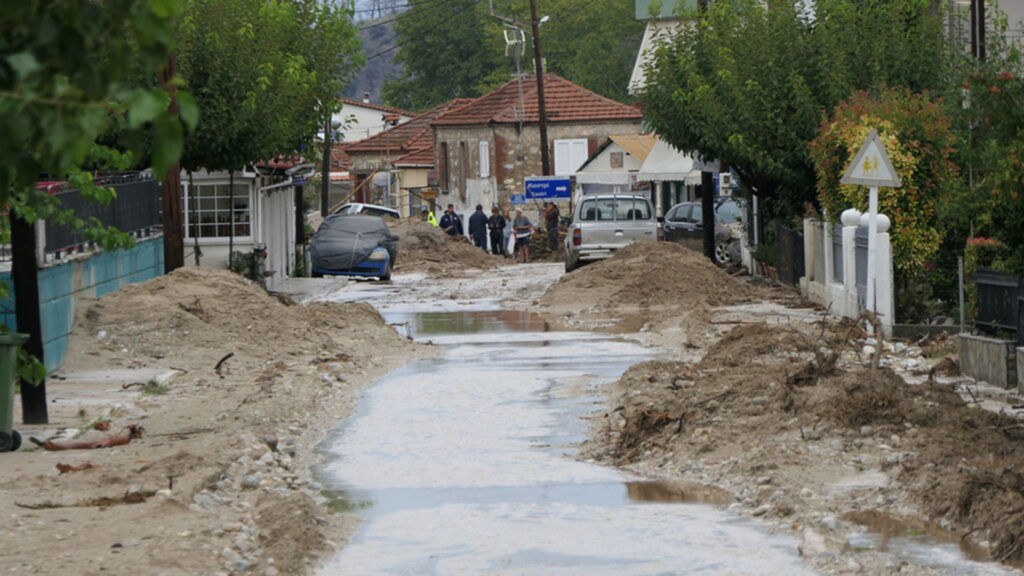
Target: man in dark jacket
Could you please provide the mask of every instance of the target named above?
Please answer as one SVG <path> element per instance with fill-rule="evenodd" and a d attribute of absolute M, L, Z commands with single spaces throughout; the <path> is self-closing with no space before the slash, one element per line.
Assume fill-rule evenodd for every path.
<path fill-rule="evenodd" d="M 492 209 L 492 214 L 488 221 L 488 227 L 490 232 L 491 250 L 492 254 L 508 256 L 504 245 L 504 229 L 507 223 L 505 219 L 501 214 L 498 207 L 494 206 Z"/>
<path fill-rule="evenodd" d="M 469 233 L 473 240 L 473 244 L 487 251 L 487 239 L 488 217 L 483 213 L 482 205 L 478 204 L 475 212 L 469 217 Z"/>
<path fill-rule="evenodd" d="M 454 205 L 449 203 L 446 211 L 441 218 L 438 226 L 448 234 L 453 236 L 458 235 L 463 235 L 464 233 L 461 218 L 454 210 Z"/>

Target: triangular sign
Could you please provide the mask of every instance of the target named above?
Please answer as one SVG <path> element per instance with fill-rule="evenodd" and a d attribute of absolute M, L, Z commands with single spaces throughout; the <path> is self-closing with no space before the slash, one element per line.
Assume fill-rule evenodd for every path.
<path fill-rule="evenodd" d="M 839 182 L 846 185 L 860 185 L 872 187 L 884 187 L 899 188 L 901 184 L 900 178 L 893 167 L 886 151 L 879 138 L 876 130 L 872 130 L 862 145 L 859 151 Z"/>

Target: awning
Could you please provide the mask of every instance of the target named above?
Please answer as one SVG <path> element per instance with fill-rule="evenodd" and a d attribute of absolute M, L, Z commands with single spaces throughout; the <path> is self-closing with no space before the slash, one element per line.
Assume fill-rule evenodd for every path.
<path fill-rule="evenodd" d="M 690 155 L 680 152 L 667 143 L 663 139 L 659 139 L 650 152 L 637 174 L 637 178 L 642 181 L 681 181 L 689 185 L 699 185 L 701 181 L 701 172 L 695 168 L 694 158 Z"/>
<path fill-rule="evenodd" d="M 633 180 L 635 180 L 637 173 L 633 172 L 587 172 L 583 171 L 575 174 L 576 183 L 581 185 L 584 184 L 593 184 L 616 185 L 630 186 Z"/>

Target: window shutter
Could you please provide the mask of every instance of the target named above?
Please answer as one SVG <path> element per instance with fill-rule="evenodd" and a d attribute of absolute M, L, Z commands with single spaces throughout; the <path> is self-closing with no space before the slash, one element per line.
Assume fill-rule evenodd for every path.
<path fill-rule="evenodd" d="M 489 141 L 479 141 L 479 178 L 486 178 L 490 177 L 490 166 Z"/>

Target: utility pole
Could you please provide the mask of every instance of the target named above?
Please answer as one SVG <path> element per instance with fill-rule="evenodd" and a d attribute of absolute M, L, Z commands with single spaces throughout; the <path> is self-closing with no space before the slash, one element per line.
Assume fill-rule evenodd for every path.
<path fill-rule="evenodd" d="M 184 238 L 182 189 L 180 179 L 180 161 L 176 161 L 169 169 L 162 183 L 162 214 L 164 250 L 164 271 L 167 273 L 184 266 Z M 170 108 L 171 114 L 177 117 L 177 107 L 173 82 L 175 74 L 175 61 L 173 53 L 159 75 L 160 83 L 171 97 Z"/>
<path fill-rule="evenodd" d="M 321 170 L 321 186 L 320 211 L 323 218 L 327 217 L 330 205 L 329 198 L 330 182 L 331 151 L 333 140 L 331 115 L 328 109 L 324 125 L 324 149 Z"/>
<path fill-rule="evenodd" d="M 36 357 L 40 362 L 45 362 L 41 323 L 38 274 L 37 238 L 35 225 L 12 211 L 10 215 L 12 258 L 12 282 L 14 290 L 16 323 L 19 332 L 28 334 L 29 338 L 23 346 L 24 351 Z M 23 379 L 20 381 L 21 391 L 22 419 L 25 424 L 48 424 L 48 411 L 46 399 L 45 380 L 35 385 Z"/>
<path fill-rule="evenodd" d="M 544 71 L 539 33 L 539 25 L 536 8 L 536 0 L 530 0 L 531 28 L 533 38 L 538 100 L 539 125 L 542 171 L 543 175 L 547 176 L 552 174 L 549 155 L 547 131 L 546 106 L 544 92 Z"/>

